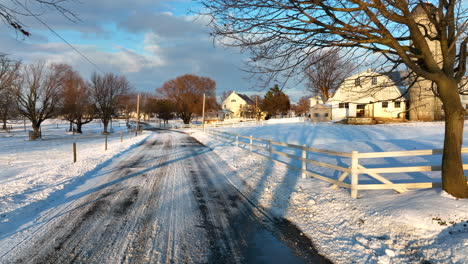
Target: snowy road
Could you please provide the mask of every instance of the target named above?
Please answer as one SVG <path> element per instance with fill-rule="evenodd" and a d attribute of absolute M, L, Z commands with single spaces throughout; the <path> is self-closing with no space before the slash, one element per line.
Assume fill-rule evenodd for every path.
<path fill-rule="evenodd" d="M 40 216 L 2 236 L 2 249 L 8 249 L 0 253 L 0 263 L 329 263 L 326 259 L 315 254 L 310 242 L 290 223 L 271 218 L 249 202 L 247 191 L 235 189 L 228 181 L 228 177 L 235 177 L 235 173 L 209 149 L 184 133 L 163 131 L 154 133 L 144 143 L 91 172 L 87 180 L 66 192 L 62 199 L 56 201 L 46 210 L 41 210 Z"/>

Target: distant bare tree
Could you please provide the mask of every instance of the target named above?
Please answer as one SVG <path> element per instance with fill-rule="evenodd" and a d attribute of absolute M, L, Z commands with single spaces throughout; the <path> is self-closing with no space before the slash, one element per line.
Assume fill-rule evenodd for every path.
<path fill-rule="evenodd" d="M 7 119 L 14 117 L 17 112 L 14 96 L 13 86 L 17 84 L 20 76 L 19 74 L 21 63 L 12 61 L 4 56 L 0 56 L 0 118 L 3 123 L 2 129 L 7 129 Z"/>
<path fill-rule="evenodd" d="M 296 115 L 301 115 L 306 114 L 309 112 L 310 108 L 310 97 L 308 96 L 304 96 L 299 99 L 299 101 L 293 106 L 294 112 L 295 110 Z"/>
<path fill-rule="evenodd" d="M 108 125 L 111 120 L 112 116 L 116 114 L 118 107 L 118 101 L 119 97 L 129 92 L 130 90 L 130 85 L 127 79 L 123 76 L 118 76 L 112 73 L 100 75 L 96 72 L 92 74 L 91 80 L 89 85 L 91 90 L 92 97 L 96 104 L 97 112 L 100 117 L 103 124 L 103 134 L 108 134 Z"/>
<path fill-rule="evenodd" d="M 334 49 L 332 50 L 322 50 L 315 53 L 310 56 L 305 68 L 304 73 L 307 80 L 307 89 L 312 93 L 310 94 L 320 96 L 324 103 L 331 97 L 341 84 L 350 74 L 354 68 L 351 62 L 342 58 L 340 55 L 339 50 Z"/>
<path fill-rule="evenodd" d="M 234 91 L 232 90 L 225 90 L 227 91 L 223 91 L 220 98 L 220 103 L 221 103 Z"/>
<path fill-rule="evenodd" d="M 183 120 L 184 124 L 189 124 L 194 114 L 201 114 L 202 108 L 203 95 L 205 92 L 206 98 L 206 110 L 211 109 L 218 109 L 216 102 L 215 95 L 216 83 L 212 79 L 205 77 L 201 77 L 187 74 L 166 82 L 162 87 L 156 90 L 172 101 L 175 105 L 179 117 Z"/>
<path fill-rule="evenodd" d="M 31 121 L 33 130 L 37 134 L 39 133 L 40 127 L 43 121 L 52 117 L 56 114 L 56 110 L 60 107 L 60 101 L 61 71 L 53 65 L 48 66 L 43 62 L 39 62 L 34 64 L 25 65 L 22 70 L 22 79 L 20 85 L 14 85 L 13 89 L 19 113 Z"/>
<path fill-rule="evenodd" d="M 61 111 L 61 113 L 70 123 L 70 130 L 71 132 L 73 122 L 76 125 L 76 133 L 82 133 L 82 125 L 89 123 L 93 120 L 95 107 L 91 100 L 91 93 L 89 87 L 79 74 L 70 65 L 62 64 L 58 66 L 61 67 L 63 72 L 61 81 L 62 85 L 61 95 L 63 100 Z"/>
<path fill-rule="evenodd" d="M 21 67 L 21 62 L 17 61 L 13 61 L 9 59 L 5 56 L 0 56 L 0 91 L 6 88 L 10 88 L 14 82 L 18 80 L 19 71 Z"/>
<path fill-rule="evenodd" d="M 174 113 L 175 113 L 177 109 L 175 104 L 170 100 L 168 99 L 162 98 L 156 100 L 155 110 L 157 114 L 157 117 L 161 119 L 166 123 L 168 123 L 168 120 L 174 118 Z"/>
<path fill-rule="evenodd" d="M 16 117 L 18 113 L 17 108 L 15 104 L 15 95 L 12 87 L 9 87 L 2 90 L 0 90 L 0 118 L 3 124 L 2 129 L 6 130 L 7 128 L 7 122 L 8 120 Z"/>
<path fill-rule="evenodd" d="M 0 17 L 4 23 L 8 25 L 16 31 L 25 36 L 30 36 L 31 34 L 22 21 L 24 17 L 41 16 L 45 11 L 50 10 L 56 11 L 60 13 L 70 20 L 75 21 L 79 20 L 75 14 L 65 7 L 65 4 L 69 2 L 73 2 L 76 0 L 11 0 L 9 1 L 2 1 L 0 4 Z"/>
<path fill-rule="evenodd" d="M 124 117 L 126 122 L 127 127 L 131 126 L 130 125 L 129 123 L 130 121 L 131 115 L 133 111 L 136 111 L 137 97 L 138 95 L 135 93 L 124 93 L 126 94 L 119 95 L 117 99 L 119 110 L 120 115 Z"/>

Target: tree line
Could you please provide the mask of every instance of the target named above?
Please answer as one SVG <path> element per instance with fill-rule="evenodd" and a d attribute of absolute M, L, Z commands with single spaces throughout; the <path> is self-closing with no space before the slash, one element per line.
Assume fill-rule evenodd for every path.
<path fill-rule="evenodd" d="M 56 117 L 62 117 L 70 122 L 70 131 L 75 124 L 77 133 L 82 133 L 82 126 L 97 118 L 101 120 L 104 128 L 103 133 L 107 134 L 109 122 L 119 109 L 121 97 L 130 92 L 131 86 L 126 78 L 112 73 L 99 74 L 94 72 L 89 81 L 84 80 L 80 74 L 70 66 L 66 64 L 47 64 L 41 61 L 29 64 L 24 64 L 2 56 L 0 60 L 0 117 L 3 123 L 2 128 L 6 129 L 8 120 L 22 116 L 30 121 L 34 133 L 39 133 L 41 125 L 45 120 Z"/>

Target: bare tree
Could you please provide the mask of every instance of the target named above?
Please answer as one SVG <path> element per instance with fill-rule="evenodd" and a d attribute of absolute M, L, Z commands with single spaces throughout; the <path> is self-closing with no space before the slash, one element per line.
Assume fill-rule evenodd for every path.
<path fill-rule="evenodd" d="M 325 103 L 334 93 L 345 79 L 354 69 L 352 62 L 349 60 L 343 59 L 338 49 L 325 50 L 325 49 L 313 54 L 309 57 L 309 61 L 307 61 L 304 73 L 307 80 L 307 89 L 314 95 L 320 96 Z"/>
<path fill-rule="evenodd" d="M 234 90 L 225 90 L 227 91 L 223 91 L 220 98 L 220 102 L 222 103 L 233 91 Z"/>
<path fill-rule="evenodd" d="M 76 0 L 27 0 L 29 1 L 21 0 L 12 0 L 8 1 L 3 1 L 0 4 L 0 17 L 3 21 L 3 22 L 9 26 L 14 30 L 27 37 L 31 35 L 31 34 L 22 21 L 26 17 L 31 17 L 38 16 L 42 15 L 45 11 L 50 10 L 56 11 L 60 13 L 68 19 L 72 21 L 76 21 L 79 20 L 75 14 L 65 7 L 66 3 L 73 2 Z"/>
<path fill-rule="evenodd" d="M 62 64 L 57 67 L 61 67 L 63 72 L 61 81 L 62 85 L 61 96 L 63 100 L 62 108 L 60 112 L 70 123 L 70 130 L 71 132 L 73 122 L 76 125 L 76 133 L 82 133 L 82 125 L 89 123 L 93 120 L 95 107 L 91 100 L 91 93 L 89 87 L 79 74 L 70 65 Z"/>
<path fill-rule="evenodd" d="M 138 95 L 134 93 L 124 93 L 126 94 L 119 95 L 117 99 L 119 110 L 120 115 L 124 117 L 125 118 L 127 127 L 131 126 L 130 125 L 130 120 L 132 112 L 136 110 L 137 98 Z"/>
<path fill-rule="evenodd" d="M 5 56 L 0 56 L 0 117 L 3 124 L 2 128 L 7 130 L 7 120 L 12 117 L 17 113 L 15 103 L 13 87 L 15 84 L 16 86 L 19 79 L 19 71 L 21 66 L 21 62 L 15 62 L 10 60 Z"/>
<path fill-rule="evenodd" d="M 110 73 L 102 75 L 96 74 L 98 73 L 93 73 L 89 84 L 91 91 L 91 95 L 96 104 L 97 112 L 100 117 L 103 124 L 103 134 L 108 134 L 108 125 L 111 120 L 113 115 L 115 115 L 118 108 L 118 98 L 130 91 L 130 84 L 124 76 L 118 76 L 114 74 Z"/>
<path fill-rule="evenodd" d="M 163 98 L 159 98 L 154 101 L 155 105 L 153 106 L 158 118 L 162 119 L 167 124 L 170 119 L 174 118 L 174 113 L 177 111 L 176 106 L 171 100 Z"/>
<path fill-rule="evenodd" d="M 5 56 L 0 56 L 0 91 L 7 88 L 10 88 L 15 81 L 17 81 L 21 64 L 21 62 L 17 61 L 13 61 L 9 59 Z"/>
<path fill-rule="evenodd" d="M 310 109 L 310 97 L 308 96 L 304 96 L 300 98 L 296 105 L 293 106 L 294 112 L 295 110 L 296 115 L 301 115 L 308 114 Z"/>
<path fill-rule="evenodd" d="M 187 74 L 166 82 L 162 87 L 157 89 L 157 91 L 169 99 L 175 104 L 179 118 L 183 120 L 184 124 L 189 124 L 194 114 L 202 114 L 202 107 L 203 95 L 205 92 L 206 98 L 206 110 L 211 109 L 218 109 L 216 102 L 215 96 L 216 82 L 209 78 L 192 75 Z"/>
<path fill-rule="evenodd" d="M 43 121 L 54 116 L 56 114 L 56 110 L 60 107 L 60 98 L 61 74 L 60 69 L 52 65 L 47 66 L 44 62 L 37 62 L 39 63 L 26 65 L 22 69 L 22 79 L 20 84 L 12 86 L 15 97 L 19 113 L 31 121 L 33 130 L 36 135 L 39 133 L 40 127 Z"/>
<path fill-rule="evenodd" d="M 468 35 L 468 20 L 466 7 L 461 0 L 450 0 L 428 1 L 418 0 L 396 1 L 385 0 L 307 1 L 292 0 L 286 1 L 260 0 L 201 0 L 212 17 L 213 34 L 219 37 L 219 41 L 227 45 L 240 47 L 252 53 L 251 65 L 259 72 L 268 72 L 272 73 L 285 72 L 288 77 L 316 51 L 325 48 L 342 47 L 364 60 L 373 54 L 386 61 L 379 63 L 389 71 L 403 65 L 416 75 L 435 83 L 437 92 L 442 102 L 445 115 L 445 134 L 442 164 L 442 181 L 443 189 L 455 197 L 468 198 L 468 184 L 462 168 L 461 150 L 465 111 L 462 106 L 458 91 L 458 86 L 466 71 Z"/>
<path fill-rule="evenodd" d="M 16 117 L 18 113 L 15 103 L 15 95 L 12 87 L 9 87 L 2 90 L 0 90 L 0 119 L 3 124 L 1 128 L 5 130 L 8 129 L 7 124 L 8 120 Z"/>

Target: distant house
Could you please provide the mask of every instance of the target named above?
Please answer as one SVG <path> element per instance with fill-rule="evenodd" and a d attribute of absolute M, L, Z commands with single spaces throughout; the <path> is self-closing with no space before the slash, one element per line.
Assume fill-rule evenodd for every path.
<path fill-rule="evenodd" d="M 346 79 L 340 86 L 332 97 L 328 100 L 327 104 L 331 105 L 332 111 L 332 116 L 333 120 L 341 119 L 351 117 L 369 117 L 373 118 L 377 117 L 386 118 L 404 118 L 406 111 L 406 104 L 407 100 L 403 97 L 399 88 L 389 76 L 377 73 L 370 70 L 367 70 Z"/>
<path fill-rule="evenodd" d="M 223 111 L 226 113 L 225 117 L 226 119 L 239 118 L 255 118 L 255 103 L 247 96 L 243 94 L 237 93 L 234 91 L 223 101 L 221 106 Z"/>

